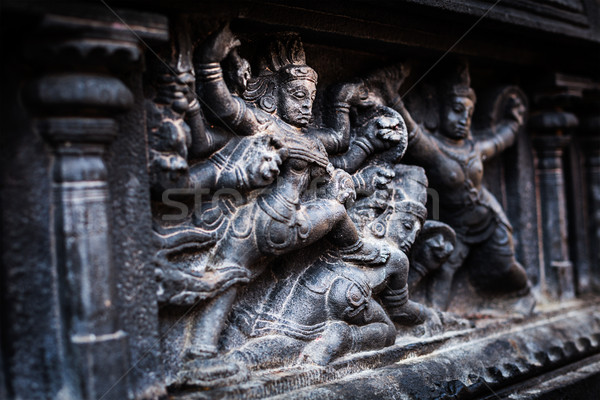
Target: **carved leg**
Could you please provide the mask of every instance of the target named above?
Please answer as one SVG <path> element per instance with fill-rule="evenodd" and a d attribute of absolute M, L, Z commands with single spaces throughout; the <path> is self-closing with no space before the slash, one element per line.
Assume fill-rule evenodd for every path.
<path fill-rule="evenodd" d="M 434 308 L 444 311 L 447 310 L 450 301 L 450 297 L 453 279 L 455 272 L 462 266 L 464 261 L 469 253 L 470 248 L 457 237 L 456 244 L 453 252 L 449 259 L 444 263 L 433 277 L 432 281 L 428 289 L 428 296 L 431 303 Z"/>
<path fill-rule="evenodd" d="M 282 335 L 275 334 L 267 336 L 252 339 L 238 349 L 232 352 L 227 358 L 231 361 L 242 362 L 249 368 L 265 368 L 284 365 L 297 358 L 306 344 L 306 342 L 298 339 Z"/>
<path fill-rule="evenodd" d="M 200 310 L 193 316 L 191 323 L 187 328 L 190 330 L 191 344 L 185 356 L 190 359 L 205 358 L 211 358 L 215 356 L 218 350 L 217 347 L 219 338 L 237 295 L 237 287 L 233 286 L 210 301 Z"/>
<path fill-rule="evenodd" d="M 388 287 L 381 295 L 381 299 L 391 319 L 399 324 L 408 326 L 421 324 L 430 319 L 435 318 L 435 313 L 427 307 L 421 304 L 412 301 L 408 299 L 408 287 L 406 284 L 405 287 L 396 291 Z"/>
<path fill-rule="evenodd" d="M 427 308 L 417 303 L 408 300 L 408 288 L 407 283 L 409 266 L 407 257 L 403 252 L 393 247 L 389 247 L 390 255 L 384 267 L 364 269 L 364 271 L 369 280 L 374 293 L 380 293 L 380 298 L 387 312 L 393 321 L 403 325 L 412 325 L 422 323 L 429 318 L 432 314 Z"/>
<path fill-rule="evenodd" d="M 311 235 L 308 239 L 311 243 L 325 236 L 334 244 L 340 247 L 345 247 L 355 244 L 359 239 L 359 235 L 353 222 L 348 215 L 344 206 L 335 200 L 320 200 L 309 203 L 303 207 L 303 212 L 312 228 Z"/>
<path fill-rule="evenodd" d="M 348 270 L 354 270 L 354 279 L 342 278 L 335 281 L 329 291 L 327 301 L 327 315 L 330 320 L 324 332 L 315 340 L 306 345 L 300 357 L 301 361 L 308 360 L 319 365 L 325 365 L 344 354 L 383 348 L 391 345 L 395 342 L 396 332 L 395 326 L 383 308 L 370 294 L 365 278 L 361 276 L 364 270 L 349 266 Z"/>
<path fill-rule="evenodd" d="M 494 292 L 528 294 L 530 288 L 528 279 L 525 270 L 516 260 L 513 242 L 512 238 L 512 234 L 506 226 L 499 224 L 494 233 L 487 241 L 472 248 L 470 257 L 468 262 L 470 269 L 470 274 L 472 279 L 477 286 L 484 290 Z"/>
<path fill-rule="evenodd" d="M 300 361 L 307 361 L 312 362 L 318 365 L 326 365 L 337 358 L 349 353 L 378 349 L 391 345 L 395 342 L 396 331 L 392 322 L 387 317 L 387 322 L 375 322 L 362 326 L 352 325 L 342 321 L 336 321 L 329 323 L 322 335 L 317 339 L 309 343 L 304 349 L 300 356 Z M 382 316 L 386 313 L 381 309 Z M 372 302 L 378 305 L 373 299 Z"/>
<path fill-rule="evenodd" d="M 516 260 L 511 232 L 503 225 L 499 225 L 493 235 L 484 243 L 473 247 L 468 261 L 471 278 L 480 289 L 492 293 L 501 293 L 509 296 L 514 300 L 506 299 L 508 308 L 512 311 L 527 315 L 531 314 L 536 302 L 530 290 L 530 284 L 524 269 Z"/>
<path fill-rule="evenodd" d="M 191 344 L 185 355 L 187 359 L 178 376 L 179 385 L 196 386 L 217 386 L 227 384 L 244 378 L 245 375 L 240 373 L 239 365 L 216 359 L 218 341 L 226 322 L 236 297 L 237 287 L 233 286 L 213 299 L 191 318 L 190 328 Z"/>
<path fill-rule="evenodd" d="M 376 300 L 370 299 L 367 311 L 361 314 L 359 322 L 354 319 L 349 322 L 356 323 L 356 329 L 353 336 L 352 352 L 372 350 L 393 345 L 396 338 L 396 328 L 383 308 Z"/>
<path fill-rule="evenodd" d="M 312 362 L 318 365 L 326 365 L 334 359 L 350 351 L 352 347 L 352 327 L 344 321 L 333 321 L 328 323 L 326 328 L 322 335 L 308 344 L 300 355 L 299 361 L 303 362 L 307 361 Z"/>

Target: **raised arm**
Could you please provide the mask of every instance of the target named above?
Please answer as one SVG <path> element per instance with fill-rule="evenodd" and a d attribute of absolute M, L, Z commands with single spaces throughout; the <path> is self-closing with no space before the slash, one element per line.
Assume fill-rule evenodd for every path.
<path fill-rule="evenodd" d="M 198 100 L 194 97 L 191 101 L 188 109 L 185 114 L 185 120 L 190 128 L 191 138 L 191 144 L 188 150 L 190 158 L 201 158 L 209 156 L 229 142 L 234 135 L 233 133 L 226 130 L 221 130 L 211 129 L 206 126 Z"/>
<path fill-rule="evenodd" d="M 347 152 L 350 146 L 351 132 L 351 126 L 349 114 L 351 106 L 359 105 L 369 95 L 363 82 L 350 82 L 336 85 L 329 89 L 327 95 L 327 104 L 328 108 L 325 111 L 323 120 L 327 128 L 310 130 L 324 145 L 328 153 L 334 155 Z"/>
<path fill-rule="evenodd" d="M 239 40 L 235 38 L 227 25 L 220 30 L 209 37 L 201 49 L 199 54 L 200 64 L 196 65 L 197 76 L 202 86 L 200 92 L 202 102 L 206 109 L 207 113 L 219 121 L 224 128 L 230 130 L 232 134 L 251 135 L 259 131 L 260 125 L 252 111 L 246 107 L 245 101 L 231 94 L 224 80 L 221 63 L 233 49 L 240 45 Z"/>
<path fill-rule="evenodd" d="M 394 145 L 402 146 L 406 146 L 407 136 L 406 128 L 400 116 L 394 111 L 386 107 L 380 107 L 379 115 L 377 115 L 368 120 L 366 124 L 357 128 L 357 134 L 348 151 L 342 155 L 329 158 L 333 165 L 350 173 L 356 172 L 363 164 L 366 159 L 371 155 L 388 149 Z"/>
<path fill-rule="evenodd" d="M 412 162 L 426 168 L 440 163 L 439 158 L 441 153 L 435 137 L 429 133 L 425 133 L 421 127 L 412 117 L 399 97 L 393 101 L 392 108 L 400 113 L 404 120 L 408 131 L 408 145 L 405 157 Z"/>
<path fill-rule="evenodd" d="M 491 137 L 478 141 L 478 146 L 482 154 L 483 161 L 503 152 L 507 148 L 513 145 L 515 141 L 516 135 L 523 124 L 526 108 L 522 99 L 516 94 L 511 94 L 507 101 L 504 118 L 495 126 L 492 127 L 492 133 Z"/>

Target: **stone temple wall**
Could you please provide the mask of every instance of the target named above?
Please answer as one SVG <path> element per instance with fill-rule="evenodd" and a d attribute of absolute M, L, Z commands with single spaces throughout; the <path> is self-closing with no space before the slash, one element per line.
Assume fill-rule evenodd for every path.
<path fill-rule="evenodd" d="M 600 390 L 600 4 L 595 0 L 344 1 L 98 1 L 4 1 L 1 9 L 3 61 L 1 158 L 0 399 L 209 399 L 216 398 L 589 399 Z"/>

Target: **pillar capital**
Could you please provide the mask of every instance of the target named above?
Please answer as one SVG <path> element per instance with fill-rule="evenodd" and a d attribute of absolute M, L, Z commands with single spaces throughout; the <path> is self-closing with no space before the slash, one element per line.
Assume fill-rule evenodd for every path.
<path fill-rule="evenodd" d="M 118 116 L 132 109 L 135 103 L 134 94 L 120 78 L 125 74 L 142 70 L 145 37 L 150 40 L 169 37 L 166 18 L 150 18 L 132 13 L 123 13 L 129 24 L 105 7 L 97 13 L 46 13 L 40 16 L 24 48 L 25 58 L 29 62 L 35 77 L 23 87 L 22 97 L 29 110 L 36 117 L 32 125 L 50 145 L 53 158 L 53 212 L 57 274 L 60 278 L 61 308 L 67 358 L 64 368 L 70 370 L 68 384 L 77 399 L 123 399 L 131 397 L 128 374 L 129 344 L 126 326 L 122 326 L 118 315 L 116 275 L 111 229 L 109 184 L 105 153 L 119 132 Z M 144 17 L 151 23 L 144 26 Z"/>

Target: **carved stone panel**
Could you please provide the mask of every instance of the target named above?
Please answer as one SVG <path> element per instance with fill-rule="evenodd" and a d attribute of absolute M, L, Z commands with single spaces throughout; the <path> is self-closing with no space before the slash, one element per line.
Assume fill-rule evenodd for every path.
<path fill-rule="evenodd" d="M 409 0 L 401 16 L 395 4 L 350 2 L 331 13 L 332 5 L 234 2 L 225 4 L 155 3 L 149 15 L 134 1 L 124 9 L 83 3 L 73 8 L 11 5 L 4 33 L 21 35 L 11 46 L 5 83 L 3 118 L 8 134 L 2 137 L 2 328 L 0 332 L 0 398 L 158 399 L 257 398 L 483 398 L 518 393 L 519 398 L 552 398 L 564 382 L 574 396 L 600 373 L 600 338 L 598 244 L 597 98 L 600 82 L 592 59 L 561 75 L 565 63 L 553 64 L 555 54 L 542 46 L 527 53 L 527 44 L 511 42 L 510 26 L 538 21 L 526 37 L 535 40 L 560 31 L 562 40 L 596 49 L 600 40 L 590 1 L 509 2 L 478 16 L 485 2 L 462 5 Z M 438 21 L 453 32 L 449 11 L 474 24 L 452 47 L 438 36 L 421 35 Z M 489 14 L 479 37 L 467 35 Z M 501 13 L 508 10 L 515 19 L 509 23 Z M 503 31 L 504 43 L 490 34 Z M 538 73 L 543 63 L 554 72 Z M 561 20 L 555 31 L 547 23 Z"/>

